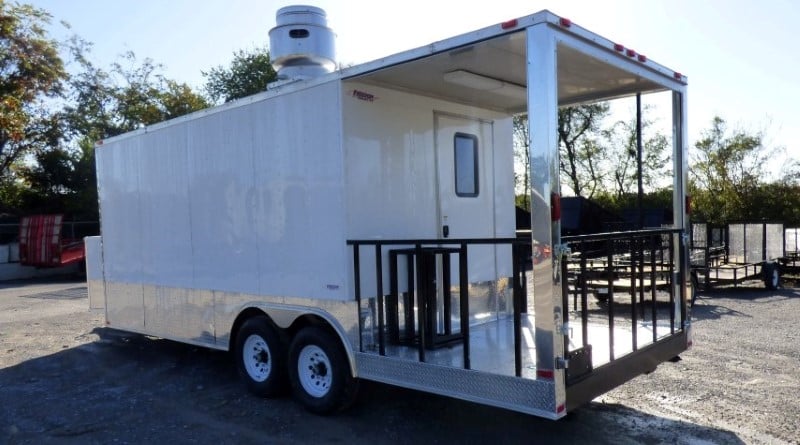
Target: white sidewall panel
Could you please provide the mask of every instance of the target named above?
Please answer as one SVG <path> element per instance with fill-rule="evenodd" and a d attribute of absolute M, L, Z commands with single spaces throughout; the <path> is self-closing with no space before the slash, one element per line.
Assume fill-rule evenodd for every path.
<path fill-rule="evenodd" d="M 146 129 L 135 135 L 115 139 L 97 148 L 98 180 L 101 206 L 105 276 L 109 298 L 108 318 L 112 325 L 174 338 L 206 339 L 214 335 L 213 316 L 205 309 L 216 304 L 206 291 L 325 300 L 351 300 L 347 287 L 347 254 L 342 171 L 340 88 L 338 81 L 295 92 L 229 106 L 225 110 Z M 188 290 L 184 293 L 162 294 L 151 290 L 160 287 Z"/>
<path fill-rule="evenodd" d="M 140 280 L 145 283 L 159 282 L 164 285 L 174 287 L 191 287 L 193 278 L 192 261 L 186 261 L 192 257 L 192 239 L 189 209 L 189 183 L 186 162 L 188 149 L 187 144 L 186 130 L 184 126 L 173 126 L 154 133 L 148 133 L 138 138 L 142 143 L 139 149 L 139 223 L 142 276 Z"/>
<path fill-rule="evenodd" d="M 254 216 L 255 199 L 253 126 L 256 122 L 253 117 L 254 108 L 261 106 L 263 102 L 229 110 L 189 122 L 186 127 L 189 142 L 188 163 L 191 210 L 191 230 L 193 250 L 194 278 L 193 288 L 223 290 L 256 294 L 259 290 L 258 273 L 258 248 L 255 234 L 257 222 Z"/>
<path fill-rule="evenodd" d="M 139 179 L 138 173 L 142 166 L 140 153 L 142 138 L 130 138 L 119 142 L 112 147 L 108 146 L 99 147 L 96 151 L 98 170 L 98 189 L 102 219 L 104 272 L 108 281 L 131 282 L 140 282 L 142 278 L 142 240 Z"/>
<path fill-rule="evenodd" d="M 255 146 L 253 167 L 256 185 L 253 206 L 255 224 L 251 231 L 256 235 L 258 248 L 258 270 L 261 294 L 341 300 L 352 299 L 347 290 L 347 267 L 343 187 L 343 160 L 341 130 L 340 86 L 337 81 L 309 89 L 284 95 L 256 104 L 252 114 Z"/>
<path fill-rule="evenodd" d="M 87 283 L 90 309 L 101 309 L 105 307 L 105 291 L 103 273 L 102 240 L 101 236 L 90 236 L 84 238 L 86 271 L 86 279 Z"/>

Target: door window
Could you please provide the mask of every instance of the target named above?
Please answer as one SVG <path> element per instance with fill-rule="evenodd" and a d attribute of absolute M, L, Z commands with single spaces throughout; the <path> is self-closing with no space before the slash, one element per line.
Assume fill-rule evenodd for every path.
<path fill-rule="evenodd" d="M 477 136 L 463 133 L 456 133 L 454 137 L 454 159 L 455 187 L 456 195 L 460 197 L 477 197 L 479 193 L 478 171 L 478 141 Z"/>

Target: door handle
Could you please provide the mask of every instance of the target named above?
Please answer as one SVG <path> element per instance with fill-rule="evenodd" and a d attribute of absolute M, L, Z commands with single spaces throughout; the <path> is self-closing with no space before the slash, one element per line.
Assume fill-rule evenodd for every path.
<path fill-rule="evenodd" d="M 448 238 L 449 236 L 449 225 L 443 225 L 442 228 L 442 233 L 444 238 Z"/>

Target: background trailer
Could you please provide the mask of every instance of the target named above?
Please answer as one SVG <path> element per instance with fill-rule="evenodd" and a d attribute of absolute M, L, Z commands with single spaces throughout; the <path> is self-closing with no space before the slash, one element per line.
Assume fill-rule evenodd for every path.
<path fill-rule="evenodd" d="M 690 331 L 685 298 L 686 77 L 546 11 L 509 21 L 334 73 L 332 33 L 321 9 L 297 5 L 279 10 L 270 50 L 281 79 L 263 93 L 104 141 L 96 150 L 103 237 L 87 238 L 91 303 L 103 307 L 111 327 L 234 352 L 239 372 L 252 392 L 271 397 L 290 384 L 296 397 L 313 412 L 331 412 L 353 400 L 358 379 L 369 379 L 554 418 L 687 349 Z M 557 120 L 558 107 L 661 91 L 672 91 L 674 223 L 670 228 L 575 239 L 576 252 L 584 242 L 608 244 L 606 272 L 627 261 L 638 280 L 658 270 L 659 292 L 612 295 L 606 307 L 588 310 L 582 284 L 598 269 L 568 249 L 560 234 Z M 531 233 L 519 239 L 515 235 L 512 118 L 519 113 L 530 117 Z M 527 262 L 533 244 L 540 255 L 534 266 Z"/>

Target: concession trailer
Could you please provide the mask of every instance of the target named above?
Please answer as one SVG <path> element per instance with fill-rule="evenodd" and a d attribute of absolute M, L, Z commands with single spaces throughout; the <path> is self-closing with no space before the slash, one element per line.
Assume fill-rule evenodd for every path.
<path fill-rule="evenodd" d="M 323 10 L 306 5 L 279 9 L 269 48 L 280 79 L 261 93 L 102 141 L 96 149 L 102 236 L 86 238 L 90 305 L 104 310 L 108 327 L 231 352 L 247 388 L 262 396 L 276 396 L 291 386 L 294 396 L 311 412 L 331 413 L 352 403 L 359 379 L 373 380 L 555 419 L 686 350 L 691 341 L 687 301 L 687 240 L 686 77 L 619 43 L 604 38 L 546 10 L 366 63 L 336 70 L 332 35 Z M 671 227 L 562 238 L 560 225 L 559 146 L 557 132 L 558 108 L 659 92 L 671 97 L 674 222 Z M 516 236 L 513 117 L 524 116 L 530 128 L 531 230 Z M 611 290 L 604 306 L 588 309 L 585 282 L 604 267 L 609 281 L 622 260 L 638 284 L 658 281 L 659 287 L 633 284 L 635 293 Z M 581 257 L 581 244 L 609 246 L 601 259 Z M 532 245 L 539 256 L 531 263 Z"/>

